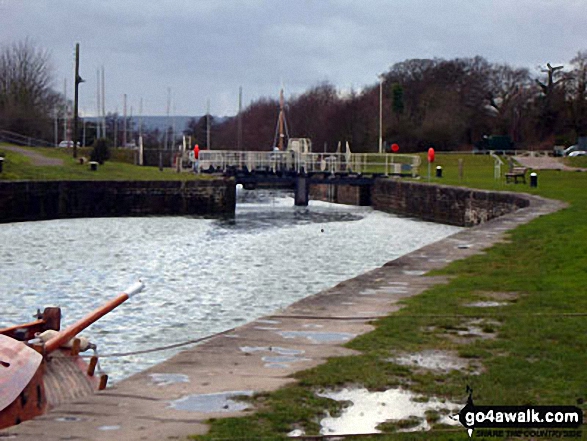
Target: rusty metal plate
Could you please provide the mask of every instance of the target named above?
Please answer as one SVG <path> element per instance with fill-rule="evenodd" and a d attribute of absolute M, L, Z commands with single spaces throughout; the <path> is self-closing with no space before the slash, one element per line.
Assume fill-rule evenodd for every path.
<path fill-rule="evenodd" d="M 22 342 L 13 339 L 4 335 L 0 335 L 0 411 L 6 408 L 15 400 L 30 381 L 38 369 L 42 361 L 42 356 L 37 352 Z"/>

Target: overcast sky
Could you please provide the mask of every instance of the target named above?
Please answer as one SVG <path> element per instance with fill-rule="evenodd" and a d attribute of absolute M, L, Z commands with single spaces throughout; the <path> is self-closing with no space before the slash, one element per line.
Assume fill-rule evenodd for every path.
<path fill-rule="evenodd" d="M 277 98 L 279 89 L 284 86 L 287 97 L 327 80 L 342 90 L 357 89 L 377 83 L 377 76 L 395 63 L 411 58 L 445 58 L 483 56 L 492 62 L 503 62 L 533 70 L 546 63 L 567 63 L 580 50 L 587 50 L 587 0 L 192 0 L 0 0 L 0 44 L 10 44 L 28 37 L 38 46 L 49 50 L 54 64 L 55 88 L 62 91 L 64 78 L 68 80 L 68 95 L 72 97 L 75 42 L 81 43 L 80 74 L 87 81 L 80 85 L 80 111 L 88 116 L 96 112 L 97 67 L 105 67 L 107 110 L 122 112 L 123 94 L 128 94 L 128 107 L 137 116 L 140 97 L 144 102 L 143 115 L 166 114 L 167 89 L 171 87 L 172 113 L 179 115 L 200 115 L 206 112 L 206 101 L 210 99 L 212 115 L 233 115 L 238 107 L 238 89 L 242 84 L 244 105 L 262 96 Z"/>

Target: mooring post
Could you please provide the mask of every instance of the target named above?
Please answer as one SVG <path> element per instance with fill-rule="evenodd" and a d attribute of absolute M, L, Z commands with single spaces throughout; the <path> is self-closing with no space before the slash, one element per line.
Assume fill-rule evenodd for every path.
<path fill-rule="evenodd" d="M 295 195 L 295 206 L 308 206 L 309 192 L 308 183 L 306 177 L 299 176 L 296 178 Z"/>

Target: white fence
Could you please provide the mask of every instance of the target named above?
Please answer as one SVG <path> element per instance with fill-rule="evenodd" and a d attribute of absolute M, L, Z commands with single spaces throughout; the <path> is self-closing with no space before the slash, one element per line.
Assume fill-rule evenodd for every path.
<path fill-rule="evenodd" d="M 381 173 L 387 175 L 396 175 L 407 173 L 414 177 L 418 175 L 418 171 L 421 161 L 420 157 L 416 155 L 394 154 L 344 153 L 298 153 L 291 151 L 253 152 L 223 151 L 206 150 L 199 152 L 199 162 L 198 166 L 200 170 L 219 169 L 224 172 L 229 168 L 246 169 L 250 171 L 260 170 L 276 172 L 278 171 L 313 172 L 342 173 Z"/>

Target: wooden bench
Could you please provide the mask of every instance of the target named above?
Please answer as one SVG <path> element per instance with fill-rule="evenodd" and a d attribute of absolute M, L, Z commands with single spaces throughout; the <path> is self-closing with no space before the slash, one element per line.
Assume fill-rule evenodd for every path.
<path fill-rule="evenodd" d="M 514 183 L 518 183 L 518 178 L 522 178 L 521 179 L 525 185 L 526 181 L 525 176 L 528 169 L 525 167 L 513 167 L 511 171 L 505 174 L 506 178 L 506 183 L 508 183 L 513 179 Z"/>

